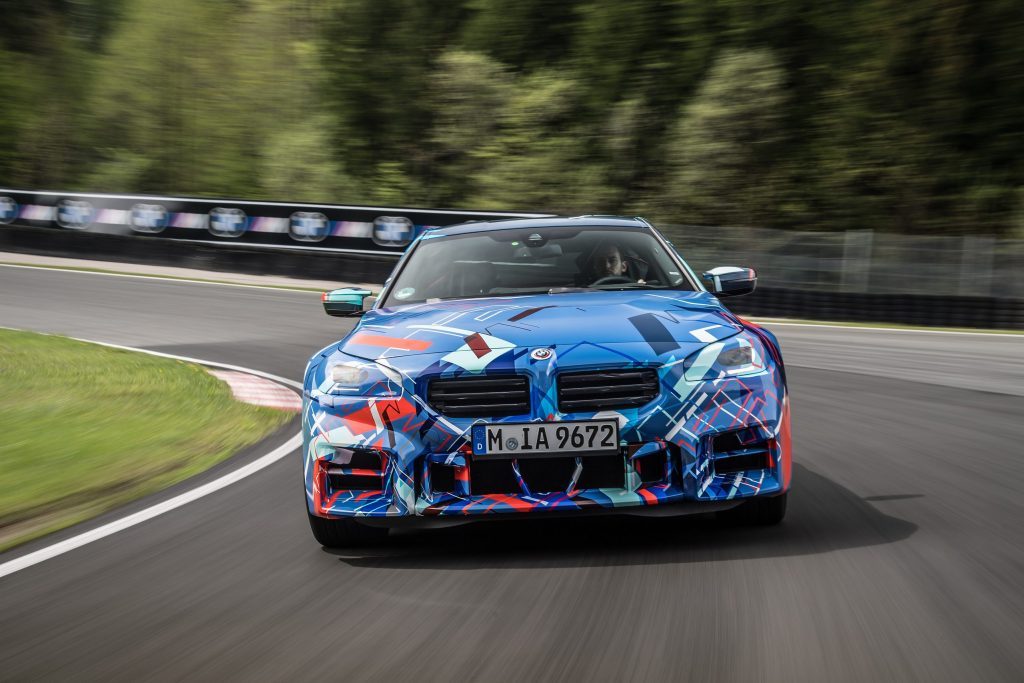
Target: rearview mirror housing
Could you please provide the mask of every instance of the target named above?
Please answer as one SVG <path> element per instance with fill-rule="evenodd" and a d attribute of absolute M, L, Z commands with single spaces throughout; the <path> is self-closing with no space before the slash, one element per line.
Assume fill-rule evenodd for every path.
<path fill-rule="evenodd" d="M 322 293 L 322 301 L 325 312 L 330 316 L 341 317 L 354 317 L 361 316 L 376 300 L 371 291 L 362 288 L 348 287 Z"/>
<path fill-rule="evenodd" d="M 724 266 L 715 268 L 703 273 L 703 279 L 708 283 L 710 291 L 719 297 L 739 296 L 751 293 L 755 290 L 757 281 L 756 273 L 752 268 Z"/>

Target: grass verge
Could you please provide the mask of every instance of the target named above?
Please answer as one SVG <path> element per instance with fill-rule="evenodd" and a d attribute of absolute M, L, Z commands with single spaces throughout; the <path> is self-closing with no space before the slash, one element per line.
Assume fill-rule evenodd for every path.
<path fill-rule="evenodd" d="M 289 413 L 235 402 L 228 387 L 197 365 L 98 346 L 59 337 L 0 329 L 0 551 L 95 515 L 185 479 L 270 434 L 291 417 Z"/>

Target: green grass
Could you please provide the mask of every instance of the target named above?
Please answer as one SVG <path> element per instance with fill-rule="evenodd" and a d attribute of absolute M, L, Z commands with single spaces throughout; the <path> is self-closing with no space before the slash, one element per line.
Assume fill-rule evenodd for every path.
<path fill-rule="evenodd" d="M 189 477 L 268 435 L 291 417 L 290 413 L 235 402 L 228 387 L 197 365 L 102 347 L 59 337 L 0 329 L 0 551 L 95 515 Z"/>

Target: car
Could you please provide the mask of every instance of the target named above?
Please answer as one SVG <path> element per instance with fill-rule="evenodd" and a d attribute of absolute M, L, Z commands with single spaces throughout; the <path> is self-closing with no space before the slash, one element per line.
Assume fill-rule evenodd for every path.
<path fill-rule="evenodd" d="M 584 216 L 474 222 L 423 231 L 407 249 L 377 297 L 358 287 L 323 293 L 323 308 L 330 315 L 360 318 L 350 334 L 314 355 L 305 370 L 303 404 L 303 455 L 306 504 L 313 536 L 325 547 L 343 547 L 382 538 L 394 527 L 463 523 L 490 519 L 607 513 L 663 516 L 715 512 L 752 524 L 776 524 L 784 518 L 791 474 L 790 404 L 780 345 L 772 333 L 731 313 L 719 299 L 753 292 L 757 276 L 751 268 L 717 267 L 698 278 L 669 241 L 643 218 Z"/>

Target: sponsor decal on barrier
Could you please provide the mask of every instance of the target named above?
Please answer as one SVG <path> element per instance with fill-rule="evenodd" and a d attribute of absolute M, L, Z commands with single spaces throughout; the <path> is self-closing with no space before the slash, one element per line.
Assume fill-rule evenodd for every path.
<path fill-rule="evenodd" d="M 218 207 L 211 210 L 208 215 L 208 229 L 214 236 L 236 238 L 244 234 L 248 226 L 248 219 L 244 211 L 238 208 Z"/>
<path fill-rule="evenodd" d="M 158 204 L 148 204 L 140 203 L 133 206 L 130 213 L 130 227 L 137 232 L 154 234 L 162 232 L 169 224 L 169 214 L 165 207 Z"/>
<path fill-rule="evenodd" d="M 8 197 L 0 197 L 0 224 L 6 224 L 10 223 L 18 217 L 18 204 L 12 199 Z"/>
<path fill-rule="evenodd" d="M 408 247 L 418 235 L 431 227 L 450 225 L 467 221 L 539 216 L 535 214 L 454 210 L 449 211 L 404 207 L 384 207 L 256 201 L 228 198 L 192 198 L 179 196 L 90 194 L 60 191 L 28 190 L 0 187 L 0 224 L 24 222 L 35 227 L 144 236 L 158 236 L 162 239 L 227 240 L 254 244 L 266 249 L 327 249 L 353 253 L 363 251 L 398 255 Z M 110 230 L 108 226 L 120 226 L 121 230 Z"/>
<path fill-rule="evenodd" d="M 82 200 L 78 200 L 64 199 L 57 203 L 56 223 L 62 227 L 70 229 L 83 230 L 87 229 L 91 226 L 96 211 L 90 202 Z"/>
<path fill-rule="evenodd" d="M 391 247 L 402 247 L 408 245 L 414 237 L 414 227 L 412 221 L 404 217 L 381 216 L 374 220 L 372 240 L 380 246 Z"/>
<path fill-rule="evenodd" d="M 289 234 L 294 240 L 309 242 L 320 242 L 330 234 L 330 221 L 323 213 L 317 212 L 298 211 L 291 214 L 289 225 Z"/>

